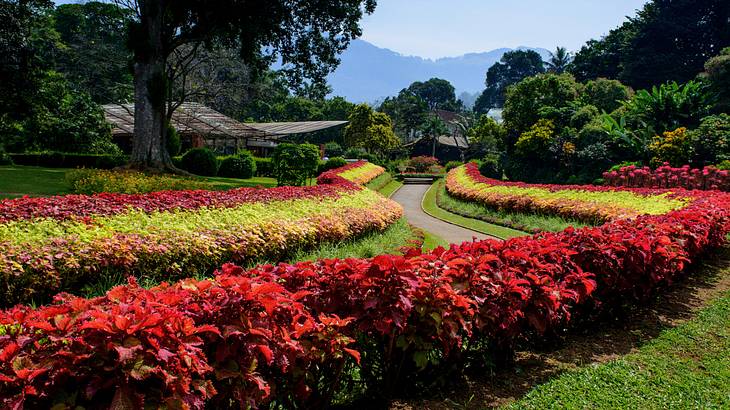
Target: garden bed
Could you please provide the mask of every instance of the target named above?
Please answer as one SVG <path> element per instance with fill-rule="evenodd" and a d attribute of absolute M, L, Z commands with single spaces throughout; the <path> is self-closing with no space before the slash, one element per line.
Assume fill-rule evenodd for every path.
<path fill-rule="evenodd" d="M 687 266 L 723 244 L 730 229 L 730 195 L 718 192 L 681 191 L 669 192 L 498 184 L 459 171 L 469 168 L 455 168 L 446 183 L 463 183 L 453 190 L 507 206 L 607 221 L 604 225 L 511 239 L 468 242 L 423 254 L 413 250 L 404 256 L 381 255 L 371 259 L 328 259 L 310 262 L 261 266 L 247 270 L 227 263 L 213 279 L 190 279 L 145 290 L 132 282 L 93 300 L 60 296 L 54 305 L 40 308 L 18 307 L 0 313 L 0 327 L 6 335 L 0 341 L 0 403 L 42 408 L 51 404 L 125 403 L 143 400 L 149 407 L 175 402 L 198 408 L 235 402 L 258 408 L 273 403 L 283 406 L 323 407 L 362 398 L 370 403 L 447 380 L 451 371 L 508 360 L 518 344 L 559 336 L 569 329 L 589 323 L 624 306 L 645 302 L 687 274 Z M 345 179 L 335 172 L 320 177 L 321 184 Z"/>

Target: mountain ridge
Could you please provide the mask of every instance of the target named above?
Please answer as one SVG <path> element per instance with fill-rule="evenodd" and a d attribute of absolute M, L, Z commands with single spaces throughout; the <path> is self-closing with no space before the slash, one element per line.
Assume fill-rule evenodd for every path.
<path fill-rule="evenodd" d="M 328 82 L 332 89 L 331 95 L 342 96 L 351 101 L 373 103 L 395 94 L 415 81 L 424 81 L 434 77 L 446 79 L 454 85 L 457 95 L 465 92 L 469 94 L 479 93 L 483 90 L 486 73 L 489 67 L 499 60 L 505 52 L 517 49 L 528 49 L 537 51 L 546 60 L 550 51 L 541 48 L 519 47 L 513 49 L 505 47 L 483 52 L 472 52 L 457 56 L 429 59 L 421 57 L 404 55 L 389 49 L 376 46 L 364 40 L 353 40 L 348 48 L 341 56 L 341 62 L 338 68 L 328 76 Z"/>

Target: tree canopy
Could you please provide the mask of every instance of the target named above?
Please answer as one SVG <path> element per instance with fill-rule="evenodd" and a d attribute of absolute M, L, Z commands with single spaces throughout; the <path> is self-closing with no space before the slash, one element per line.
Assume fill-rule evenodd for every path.
<path fill-rule="evenodd" d="M 504 53 L 500 61 L 491 66 L 488 70 L 486 76 L 486 89 L 478 99 L 475 105 L 475 111 L 480 112 L 485 112 L 494 107 L 500 107 L 504 104 L 505 98 L 505 94 L 507 87 L 518 82 L 527 77 L 539 74 L 545 72 L 545 66 L 541 56 L 536 52 L 532 50 L 516 50 Z"/>

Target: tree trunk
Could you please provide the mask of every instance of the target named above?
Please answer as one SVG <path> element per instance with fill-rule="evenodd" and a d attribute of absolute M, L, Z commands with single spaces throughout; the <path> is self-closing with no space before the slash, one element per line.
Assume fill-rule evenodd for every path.
<path fill-rule="evenodd" d="M 165 139 L 167 126 L 166 114 L 167 78 L 165 74 L 166 64 L 166 54 L 163 44 L 163 1 L 139 1 L 141 11 L 140 32 L 148 45 L 139 47 L 135 52 L 134 71 L 135 93 L 135 122 L 133 147 L 129 167 L 144 170 L 156 170 L 160 171 L 175 170 L 166 147 Z"/>

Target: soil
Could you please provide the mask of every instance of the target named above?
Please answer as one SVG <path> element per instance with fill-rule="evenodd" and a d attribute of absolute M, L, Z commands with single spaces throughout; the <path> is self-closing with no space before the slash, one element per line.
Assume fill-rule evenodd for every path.
<path fill-rule="evenodd" d="M 391 403 L 390 410 L 494 408 L 507 404 L 521 398 L 534 387 L 558 376 L 565 371 L 591 364 L 607 362 L 633 352 L 647 341 L 657 337 L 662 330 L 674 327 L 694 317 L 700 309 L 730 289 L 730 248 L 724 248 L 718 255 L 692 268 L 691 274 L 682 282 L 676 283 L 656 299 L 646 305 L 635 308 L 619 319 L 600 322 L 593 326 L 569 333 L 558 346 L 526 349 L 517 351 L 514 365 L 486 374 L 465 374 L 462 380 L 446 389 L 431 392 L 430 398 L 414 400 L 398 400 Z"/>

